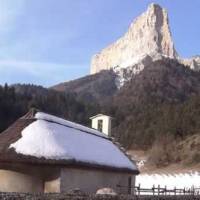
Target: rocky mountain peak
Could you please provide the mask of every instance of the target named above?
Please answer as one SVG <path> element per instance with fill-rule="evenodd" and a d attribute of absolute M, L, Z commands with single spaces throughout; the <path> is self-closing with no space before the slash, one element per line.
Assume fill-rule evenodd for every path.
<path fill-rule="evenodd" d="M 117 67 L 124 68 L 132 66 L 143 58 L 148 55 L 156 55 L 160 54 L 171 58 L 176 58 L 177 54 L 174 46 L 170 30 L 167 11 L 158 5 L 156 4 L 150 4 L 146 12 L 136 18 L 130 26 L 128 31 L 125 35 L 93 57 L 91 67 L 91 74 L 97 73 L 102 70 L 107 69 L 112 69 Z"/>

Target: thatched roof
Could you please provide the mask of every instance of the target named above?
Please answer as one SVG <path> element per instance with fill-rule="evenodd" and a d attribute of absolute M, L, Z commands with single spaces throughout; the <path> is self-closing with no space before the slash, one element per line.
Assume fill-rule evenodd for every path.
<path fill-rule="evenodd" d="M 51 117 L 49 118 L 40 119 L 35 116 L 40 112 L 32 109 L 24 116 L 19 119 L 6 130 L 0 134 L 0 162 L 11 163 L 23 163 L 35 165 L 48 165 L 65 166 L 83 168 L 92 168 L 106 170 L 118 171 L 128 173 L 138 174 L 139 172 L 134 162 L 131 161 L 117 146 L 112 143 L 109 138 L 104 137 L 101 133 L 83 126 L 60 119 L 60 121 L 53 121 L 51 120 L 57 117 L 46 114 Z M 66 135 L 64 132 L 65 140 L 69 137 L 73 137 L 76 135 L 76 140 L 78 133 L 83 138 L 73 144 L 69 143 L 64 146 L 66 152 L 71 151 L 72 154 L 69 153 L 69 157 L 48 157 L 42 154 L 38 156 L 34 154 L 24 152 L 20 152 L 19 140 L 20 142 L 24 142 L 24 135 L 21 133 L 25 130 L 29 130 L 31 126 L 40 121 L 42 121 L 50 126 L 49 127 L 55 126 L 59 126 L 62 130 L 66 131 Z M 113 150 L 113 157 L 119 158 L 119 164 L 117 159 L 112 161 L 114 162 L 106 163 L 104 157 L 109 156 L 105 153 L 109 153 L 109 152 L 99 152 L 99 148 L 95 150 L 95 146 L 102 145 L 100 144 L 107 146 Z M 89 153 L 90 157 L 92 153 L 92 158 L 88 157 L 88 159 L 84 156 L 88 156 L 88 151 L 83 157 L 81 154 L 84 154 L 84 149 L 80 149 L 78 143 L 81 143 L 85 136 L 86 143 L 91 137 L 94 144 L 91 148 L 91 153 Z M 87 144 L 82 144 L 90 150 Z M 33 138 L 32 143 L 37 142 Z M 26 136 L 30 132 L 26 131 Z M 40 126 L 39 130 L 43 131 Z M 52 131 L 50 127 L 48 131 Z M 81 153 L 77 156 L 77 152 Z M 18 144 L 19 149 L 16 148 Z M 101 153 L 99 157 L 94 155 L 99 155 Z M 101 162 L 102 159 L 105 162 Z M 14 146 L 15 148 L 10 148 Z M 112 155 L 110 155 L 112 160 Z M 36 130 L 36 134 L 38 134 Z M 70 146 L 68 150 L 68 146 Z M 76 151 L 74 155 L 74 151 Z M 77 145 L 77 147 L 74 146 Z"/>

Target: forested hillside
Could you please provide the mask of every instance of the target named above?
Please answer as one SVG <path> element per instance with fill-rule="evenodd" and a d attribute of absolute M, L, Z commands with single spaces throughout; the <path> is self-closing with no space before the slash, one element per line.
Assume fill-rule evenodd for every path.
<path fill-rule="evenodd" d="M 29 109 L 33 107 L 43 111 L 63 117 L 67 119 L 89 125 L 89 117 L 97 112 L 98 106 L 93 106 L 84 102 L 78 101 L 75 94 L 69 93 L 63 93 L 49 90 L 40 86 L 28 85 L 17 85 L 10 87 L 7 85 L 3 86 L 0 86 L 0 131 L 2 131 L 6 128 L 18 118 L 25 114 Z"/>
<path fill-rule="evenodd" d="M 153 63 L 147 67 L 139 74 L 135 76 L 115 95 L 112 108 L 110 108 L 110 112 L 115 118 L 115 127 L 113 128 L 113 132 L 116 138 L 129 149 L 148 150 L 151 162 L 159 166 L 166 165 L 171 163 L 186 162 L 190 164 L 200 163 L 200 141 L 198 136 L 195 140 L 191 140 L 193 135 L 200 135 L 200 72 L 195 72 L 173 60 L 167 60 L 158 61 Z M 187 144 L 183 145 L 179 145 L 183 141 L 187 141 Z M 181 152 L 188 152 L 184 154 Z M 190 151 L 186 151 L 190 148 Z"/>
<path fill-rule="evenodd" d="M 146 67 L 143 71 L 136 75 L 119 90 L 115 89 L 115 79 L 112 72 L 108 71 L 76 80 L 68 83 L 64 83 L 53 88 L 54 90 L 32 85 L 15 85 L 11 87 L 5 86 L 0 88 L 0 130 L 3 130 L 16 119 L 24 114 L 32 107 L 51 113 L 82 124 L 89 126 L 89 117 L 98 113 L 104 113 L 110 115 L 114 118 L 112 133 L 124 146 L 130 149 L 148 149 L 153 155 L 151 159 L 154 161 L 160 157 L 155 158 L 155 152 L 162 152 L 163 163 L 177 161 L 176 159 L 170 159 L 176 145 L 187 138 L 193 135 L 198 135 L 200 132 L 200 73 L 192 70 L 174 60 L 165 59 L 157 61 Z"/>
<path fill-rule="evenodd" d="M 97 102 L 102 105 L 104 105 L 108 103 L 107 101 L 111 101 L 110 100 L 117 91 L 117 87 L 115 83 L 116 75 L 112 70 L 105 70 L 93 75 L 89 75 L 82 78 L 67 82 L 62 83 L 52 87 L 51 89 L 53 89 L 57 91 L 68 93 L 76 93 L 78 99 L 83 100 L 83 101 L 92 103 Z"/>
<path fill-rule="evenodd" d="M 200 127 L 200 84 L 200 72 L 195 72 L 174 60 L 166 59 L 164 60 L 157 61 L 148 66 L 139 74 L 133 77 L 131 81 L 129 82 L 115 95 L 113 103 L 113 115 L 115 116 L 116 122 L 115 133 L 122 143 L 125 144 L 129 147 L 148 147 L 152 145 L 156 139 L 170 135 L 174 137 L 183 137 L 189 134 L 199 133 Z"/>

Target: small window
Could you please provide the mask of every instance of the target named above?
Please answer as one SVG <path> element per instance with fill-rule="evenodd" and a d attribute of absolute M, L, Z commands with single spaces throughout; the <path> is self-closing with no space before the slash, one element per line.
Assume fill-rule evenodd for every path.
<path fill-rule="evenodd" d="M 98 129 L 101 133 L 103 129 L 103 120 L 98 120 Z"/>

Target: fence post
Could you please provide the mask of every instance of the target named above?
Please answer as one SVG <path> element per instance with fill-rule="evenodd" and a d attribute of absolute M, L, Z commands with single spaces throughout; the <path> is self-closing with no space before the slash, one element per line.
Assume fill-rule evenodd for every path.
<path fill-rule="evenodd" d="M 140 196 L 140 187 L 141 185 L 139 183 L 138 190 L 138 196 Z"/>
<path fill-rule="evenodd" d="M 153 197 L 155 194 L 155 185 L 154 184 L 152 189 L 153 191 Z"/>
<path fill-rule="evenodd" d="M 169 195 L 169 196 L 173 195 L 176 196 L 187 195 L 194 196 L 199 194 L 200 190 L 200 188 L 196 188 L 193 186 L 190 188 L 189 189 L 184 187 L 183 189 L 181 188 L 177 188 L 175 185 L 174 189 L 168 189 L 166 185 L 164 186 L 166 187 L 161 187 L 159 184 L 158 187 L 155 187 L 155 185 L 152 186 L 152 188 L 141 188 L 141 184 L 137 185 L 139 186 L 132 187 L 136 189 L 134 191 L 134 195 L 137 195 L 139 199 L 139 197 L 144 194 L 144 195 L 149 194 L 155 196 L 165 196 Z M 117 185 L 117 187 L 121 188 L 120 185 Z"/>
<path fill-rule="evenodd" d="M 192 187 L 192 194 L 194 197 L 195 194 L 195 190 L 193 185 Z"/>

